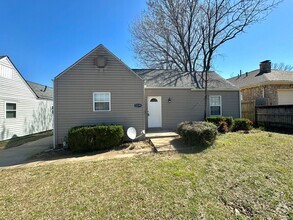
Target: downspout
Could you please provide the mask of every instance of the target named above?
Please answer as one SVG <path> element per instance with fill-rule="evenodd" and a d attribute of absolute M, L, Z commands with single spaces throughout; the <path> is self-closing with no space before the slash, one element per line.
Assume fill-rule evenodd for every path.
<path fill-rule="evenodd" d="M 242 117 L 242 107 L 241 100 L 242 102 L 241 97 L 241 91 L 239 88 L 239 115 L 241 119 Z"/>
<path fill-rule="evenodd" d="M 53 81 L 53 149 L 56 149 L 56 105 L 55 94 L 56 92 L 55 79 Z"/>

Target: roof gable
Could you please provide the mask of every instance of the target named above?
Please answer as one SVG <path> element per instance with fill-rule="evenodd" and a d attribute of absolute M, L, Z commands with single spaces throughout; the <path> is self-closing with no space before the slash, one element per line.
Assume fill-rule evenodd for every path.
<path fill-rule="evenodd" d="M 88 53 L 82 57 L 70 66 L 55 77 L 55 81 L 57 79 L 64 74 L 65 74 L 72 69 L 77 65 L 80 63 L 89 56 L 95 53 L 100 49 L 103 49 L 108 55 L 113 57 L 115 61 L 122 65 L 125 68 L 130 72 L 136 77 L 141 80 L 143 79 L 139 76 L 130 68 L 115 55 L 103 45 L 101 44 L 99 45 Z"/>
<path fill-rule="evenodd" d="M 6 59 L 6 60 L 13 69 L 14 67 L 14 69 L 18 75 L 20 79 L 23 83 L 28 89 L 35 98 L 38 98 L 34 91 L 32 89 L 28 84 L 26 80 L 24 78 L 20 72 L 16 67 L 9 57 L 7 56 L 3 56 L 0 58 L 1 60 Z"/>

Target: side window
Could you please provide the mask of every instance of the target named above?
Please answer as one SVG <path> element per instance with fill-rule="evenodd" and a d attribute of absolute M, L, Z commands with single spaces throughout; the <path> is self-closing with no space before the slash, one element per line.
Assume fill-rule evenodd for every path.
<path fill-rule="evenodd" d="M 6 118 L 16 118 L 16 103 L 6 103 Z"/>
<path fill-rule="evenodd" d="M 93 111 L 111 111 L 111 96 L 110 92 L 94 92 L 93 95 Z"/>
<path fill-rule="evenodd" d="M 222 111 L 221 96 L 219 95 L 211 95 L 209 98 L 210 111 L 210 115 L 212 115 L 213 117 L 213 115 L 217 116 L 218 115 L 222 115 Z"/>

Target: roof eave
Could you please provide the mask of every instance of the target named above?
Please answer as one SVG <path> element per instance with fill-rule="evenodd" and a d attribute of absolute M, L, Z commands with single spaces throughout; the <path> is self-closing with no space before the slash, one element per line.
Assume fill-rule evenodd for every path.
<path fill-rule="evenodd" d="M 239 86 L 240 89 L 244 89 L 256 87 L 266 85 L 281 84 L 293 84 L 293 81 L 287 80 L 289 81 L 283 80 L 274 80 L 272 81 L 267 81 L 254 84 L 242 86 Z"/>

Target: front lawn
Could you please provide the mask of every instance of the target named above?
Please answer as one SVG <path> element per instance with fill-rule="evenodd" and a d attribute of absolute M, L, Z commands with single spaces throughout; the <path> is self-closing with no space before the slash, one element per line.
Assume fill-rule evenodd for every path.
<path fill-rule="evenodd" d="M 248 134 L 230 133 L 220 136 L 213 147 L 196 154 L 182 154 L 174 153 L 152 154 L 132 158 L 62 164 L 51 164 L 43 166 L 8 169 L 0 171 L 0 219 L 124 219 L 244 219 L 249 218 L 262 219 L 266 218 L 279 219 L 293 219 L 293 182 L 293 136 L 266 132 Z"/>

